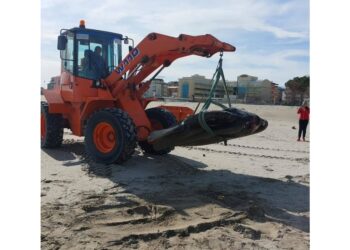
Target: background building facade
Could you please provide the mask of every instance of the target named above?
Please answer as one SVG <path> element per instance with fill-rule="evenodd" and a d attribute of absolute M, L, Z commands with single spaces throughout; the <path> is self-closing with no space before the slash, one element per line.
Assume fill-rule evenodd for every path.
<path fill-rule="evenodd" d="M 153 80 L 152 81 L 149 89 L 145 92 L 144 97 L 148 98 L 151 97 L 159 97 L 157 98 L 163 97 L 167 95 L 167 88 L 166 84 L 163 79 L 159 79 L 157 78 Z"/>
<path fill-rule="evenodd" d="M 211 80 L 206 78 L 203 76 L 197 74 L 190 77 L 184 77 L 179 79 L 178 93 L 178 97 L 191 100 L 194 99 L 200 99 L 204 98 L 208 96 L 212 85 Z M 220 99 L 224 98 L 225 94 L 224 86 L 222 81 L 219 82 L 213 97 Z M 237 83 L 233 81 L 226 81 L 228 88 L 229 95 L 233 95 L 234 90 L 233 88 Z"/>
<path fill-rule="evenodd" d="M 269 80 L 259 80 L 258 77 L 244 74 L 237 77 L 237 81 L 226 81 L 230 98 L 233 101 L 256 104 L 282 104 L 282 92 L 284 94 L 283 98 L 286 100 L 283 103 L 287 103 L 290 99 L 290 95 L 289 91 L 282 88 L 275 83 Z M 207 98 L 210 92 L 212 85 L 211 79 L 208 79 L 200 75 L 196 74 L 189 77 L 183 77 L 178 80 L 180 81 L 174 81 L 166 83 L 161 79 L 154 79 L 144 97 L 155 97 L 160 98 L 165 97 L 183 99 L 191 101 L 198 101 Z M 213 98 L 225 101 L 226 97 L 223 82 L 220 80 L 214 93 Z"/>
<path fill-rule="evenodd" d="M 277 104 L 281 103 L 282 99 L 282 89 L 275 83 L 267 79 L 263 80 L 258 80 L 258 78 L 254 76 L 244 74 L 237 77 L 237 99 L 242 101 L 246 103 L 272 104 Z"/>

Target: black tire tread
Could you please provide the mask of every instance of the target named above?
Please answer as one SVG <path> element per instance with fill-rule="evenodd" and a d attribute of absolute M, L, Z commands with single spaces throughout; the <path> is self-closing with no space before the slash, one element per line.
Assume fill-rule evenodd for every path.
<path fill-rule="evenodd" d="M 63 124 L 64 120 L 61 114 L 50 114 L 49 111 L 48 105 L 47 103 L 42 101 L 41 104 L 41 113 L 44 113 L 46 122 L 46 134 L 43 141 L 42 139 L 41 142 L 41 147 L 44 148 L 56 148 L 61 146 L 62 145 L 63 137 Z"/>
<path fill-rule="evenodd" d="M 168 110 L 156 107 L 157 108 L 152 108 L 148 109 L 145 111 L 148 117 L 153 119 L 157 118 L 163 125 L 164 129 L 169 128 L 177 124 L 177 121 L 174 115 L 170 112 Z M 144 152 L 149 154 L 158 155 L 168 154 L 170 152 L 175 148 L 173 147 L 169 147 L 165 149 L 160 150 L 156 150 L 154 149 L 152 144 L 150 144 L 146 141 L 139 141 L 139 145 Z"/>
<path fill-rule="evenodd" d="M 90 123 L 89 122 L 89 119 L 92 119 L 94 115 L 95 114 L 102 111 L 103 112 L 107 112 L 111 114 L 113 116 L 117 118 L 120 123 L 123 133 L 125 137 L 125 144 L 120 155 L 114 162 L 115 163 L 120 164 L 131 158 L 135 151 L 137 139 L 136 127 L 133 121 L 127 113 L 122 110 L 118 108 L 103 108 L 93 113 L 89 118 L 86 124 Z M 92 159 L 96 160 L 95 157 L 90 155 Z M 86 138 L 86 134 L 85 132 L 85 136 Z"/>

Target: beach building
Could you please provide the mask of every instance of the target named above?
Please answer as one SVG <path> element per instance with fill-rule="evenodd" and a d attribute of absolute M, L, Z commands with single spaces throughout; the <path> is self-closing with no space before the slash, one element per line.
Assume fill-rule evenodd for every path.
<path fill-rule="evenodd" d="M 245 74 L 243 74 L 237 77 L 237 99 L 243 100 L 246 103 L 250 103 L 273 104 L 277 104 L 281 102 L 282 94 L 282 89 L 277 86 L 279 85 L 267 79 L 259 80 L 258 77 Z"/>
<path fill-rule="evenodd" d="M 207 97 L 210 91 L 211 87 L 211 79 L 208 79 L 200 75 L 196 74 L 189 77 L 184 77 L 179 79 L 178 92 L 178 98 L 186 98 L 191 100 L 194 99 L 201 99 Z M 222 80 L 218 84 L 218 85 L 214 94 L 214 98 L 220 99 L 224 98 L 225 92 Z M 228 86 L 229 95 L 233 95 L 234 89 L 232 88 L 236 86 L 236 81 L 229 81 L 225 80 Z"/>
<path fill-rule="evenodd" d="M 47 85 L 47 89 L 53 89 L 54 86 L 57 82 L 58 84 L 60 80 L 60 76 L 54 76 L 56 77 L 51 77 L 50 81 Z"/>
<path fill-rule="evenodd" d="M 178 81 L 170 81 L 172 82 L 168 82 L 166 86 L 167 86 L 167 97 L 177 98 L 178 96 L 178 89 L 179 85 Z"/>
<path fill-rule="evenodd" d="M 167 92 L 167 88 L 166 84 L 163 79 L 159 79 L 157 78 L 153 80 L 152 81 L 149 89 L 145 92 L 144 97 L 148 98 L 151 97 L 161 97 L 166 96 Z"/>

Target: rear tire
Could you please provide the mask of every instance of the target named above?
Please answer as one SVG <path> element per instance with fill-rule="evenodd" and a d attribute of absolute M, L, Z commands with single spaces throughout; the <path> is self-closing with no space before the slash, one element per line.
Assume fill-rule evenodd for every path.
<path fill-rule="evenodd" d="M 169 128 L 176 125 L 177 123 L 175 116 L 170 112 L 164 109 L 160 108 L 150 108 L 152 109 L 148 109 L 144 112 L 146 112 L 147 116 L 151 122 L 153 129 L 157 130 Z M 169 147 L 165 149 L 159 150 L 155 150 L 152 144 L 150 144 L 146 141 L 139 141 L 139 145 L 144 152 L 155 155 L 161 155 L 166 154 L 173 150 L 175 148 L 173 147 Z"/>
<path fill-rule="evenodd" d="M 96 162 L 106 164 L 117 163 L 121 163 L 129 159 L 134 152 L 136 145 L 136 128 L 130 116 L 125 112 L 117 108 L 107 108 L 95 112 L 91 115 L 86 124 L 85 132 L 85 149 L 90 158 Z"/>
<path fill-rule="evenodd" d="M 41 102 L 41 148 L 56 148 L 61 146 L 63 139 L 63 126 L 64 120 L 61 114 L 51 114 L 49 113 L 48 104 L 45 102 Z"/>

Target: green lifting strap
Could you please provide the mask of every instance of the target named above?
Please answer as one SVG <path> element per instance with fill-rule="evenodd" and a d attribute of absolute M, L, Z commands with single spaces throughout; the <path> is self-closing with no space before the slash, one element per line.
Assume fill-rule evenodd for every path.
<path fill-rule="evenodd" d="M 231 109 L 231 102 L 229 96 L 228 90 L 224 74 L 222 67 L 222 60 L 223 52 L 220 52 L 220 58 L 215 72 L 211 80 L 212 85 L 209 93 L 208 97 L 199 113 L 198 119 L 200 124 L 202 128 L 210 134 L 214 136 L 217 136 L 214 132 L 208 125 L 205 120 L 204 116 L 210 105 L 212 103 L 224 109 L 228 107 L 214 100 L 212 100 L 214 94 L 217 86 L 221 76 L 223 83 L 225 92 L 227 96 L 229 109 L 230 107 Z M 222 139 L 225 141 L 225 145 L 226 143 L 226 139 L 224 138 Z"/>

